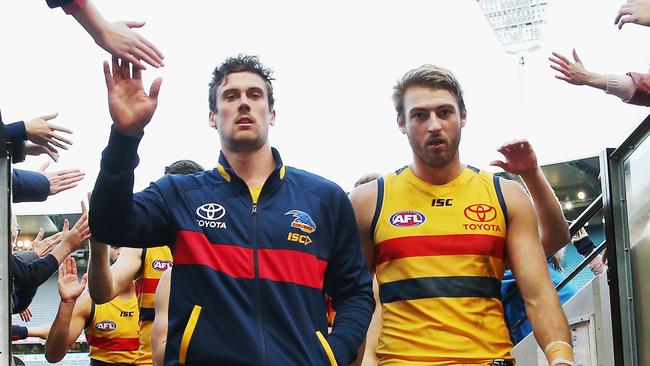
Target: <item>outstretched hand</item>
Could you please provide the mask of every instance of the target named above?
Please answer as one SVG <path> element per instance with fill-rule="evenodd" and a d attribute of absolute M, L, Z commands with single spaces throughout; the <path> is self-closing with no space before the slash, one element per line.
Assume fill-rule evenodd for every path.
<path fill-rule="evenodd" d="M 518 140 L 512 140 L 502 145 L 497 151 L 501 153 L 505 158 L 505 161 L 497 160 L 490 162 L 490 165 L 499 167 L 509 173 L 522 176 L 533 173 L 539 168 L 536 155 L 530 143 L 525 139 Z"/>
<path fill-rule="evenodd" d="M 574 62 L 570 61 L 568 58 L 556 52 L 552 52 L 554 57 L 549 57 L 549 59 L 553 64 L 550 65 L 551 68 L 561 73 L 561 75 L 555 75 L 556 78 L 567 82 L 574 85 L 588 85 L 592 76 L 592 75 L 584 66 L 575 49 L 573 49 L 572 54 Z"/>
<path fill-rule="evenodd" d="M 112 57 L 112 70 L 108 62 L 104 62 L 104 71 L 105 79 L 108 91 L 108 98 L 110 114 L 115 124 L 116 129 L 120 132 L 129 135 L 138 135 L 150 121 L 157 107 L 158 99 L 162 78 L 155 79 L 151 85 L 149 95 L 146 94 L 143 87 L 141 76 L 141 70 L 123 59 L 120 60 L 116 57 Z"/>
<path fill-rule="evenodd" d="M 119 21 L 112 23 L 107 23 L 94 37 L 95 42 L 101 47 L 113 55 L 126 60 L 142 70 L 147 68 L 139 61 L 142 60 L 155 68 L 164 66 L 163 60 L 164 56 L 154 45 L 145 38 L 136 33 L 132 28 L 139 28 L 144 26 L 145 22 L 123 21 Z"/>
<path fill-rule="evenodd" d="M 56 147 L 66 150 L 70 144 L 72 146 L 72 141 L 62 136 L 59 132 L 70 134 L 72 134 L 72 131 L 66 128 L 54 124 L 49 121 L 58 116 L 58 112 L 54 114 L 38 117 L 24 123 L 28 140 L 47 149 L 53 153 L 57 153 Z"/>
<path fill-rule="evenodd" d="M 54 195 L 60 192 L 76 187 L 78 182 L 84 178 L 85 173 L 78 169 L 70 169 L 52 172 L 45 172 L 50 163 L 46 162 L 38 171 L 40 173 L 46 176 L 46 177 L 50 183 L 50 191 L 49 195 Z"/>
<path fill-rule="evenodd" d="M 60 232 L 43 239 L 44 233 L 44 229 L 40 228 L 39 232 L 32 242 L 32 250 L 40 257 L 47 255 L 57 245 L 62 241 L 62 233 Z"/>
<path fill-rule="evenodd" d="M 58 288 L 61 300 L 61 302 L 75 302 L 84 291 L 87 281 L 87 275 L 83 275 L 81 282 L 79 282 L 77 275 L 76 263 L 73 257 L 68 256 L 60 266 L 58 276 Z"/>
<path fill-rule="evenodd" d="M 629 0 L 621 6 L 617 14 L 614 22 L 620 30 L 625 23 L 634 23 L 645 26 L 650 26 L 650 0 Z"/>

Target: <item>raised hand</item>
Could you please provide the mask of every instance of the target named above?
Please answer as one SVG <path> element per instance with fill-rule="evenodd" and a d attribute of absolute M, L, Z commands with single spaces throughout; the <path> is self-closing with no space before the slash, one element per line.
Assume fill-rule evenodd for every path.
<path fill-rule="evenodd" d="M 146 69 L 144 65 L 139 61 L 142 60 L 154 67 L 160 67 L 164 66 L 162 59 L 164 58 L 163 54 L 149 41 L 132 30 L 130 28 L 139 28 L 145 25 L 145 22 L 123 21 L 119 21 L 112 23 L 107 23 L 94 37 L 96 43 L 101 47 L 113 55 L 126 60 L 141 69 Z"/>
<path fill-rule="evenodd" d="M 650 0 L 629 0 L 621 6 L 616 16 L 614 23 L 620 30 L 625 23 L 634 23 L 645 26 L 650 26 Z"/>
<path fill-rule="evenodd" d="M 589 85 L 594 75 L 585 68 L 575 49 L 574 48 L 572 54 L 574 59 L 574 63 L 564 56 L 556 52 L 552 52 L 553 56 L 548 59 L 554 64 L 549 65 L 551 68 L 561 73 L 561 75 L 555 75 L 556 78 L 567 82 L 574 85 Z"/>
<path fill-rule="evenodd" d="M 73 257 L 68 256 L 59 267 L 58 280 L 58 288 L 60 296 L 62 302 L 66 303 L 71 302 L 75 302 L 80 295 L 81 295 L 85 288 L 88 276 L 84 275 L 80 283 L 77 276 L 76 264 Z"/>
<path fill-rule="evenodd" d="M 57 153 L 56 147 L 64 149 L 68 149 L 68 145 L 72 145 L 72 141 L 62 136 L 59 132 L 70 134 L 72 134 L 71 130 L 55 125 L 49 121 L 57 117 L 58 113 L 42 116 L 25 122 L 26 133 L 29 141 L 46 148 L 53 153 Z"/>
<path fill-rule="evenodd" d="M 115 57 L 112 58 L 112 70 L 107 61 L 104 62 L 104 73 L 108 92 L 109 112 L 115 124 L 115 128 L 121 133 L 129 135 L 138 135 L 150 121 L 157 107 L 159 93 L 162 79 L 158 78 L 153 81 L 148 96 L 144 91 L 141 76 L 141 70 L 135 67 L 131 67 L 131 64 L 123 59 L 119 60 Z"/>
<path fill-rule="evenodd" d="M 31 144 L 26 144 L 24 150 L 25 155 L 37 156 L 42 154 L 46 154 L 50 156 L 51 157 L 53 161 L 58 162 L 59 155 L 57 151 L 53 151 L 43 146 L 35 144 Z"/>
<path fill-rule="evenodd" d="M 54 195 L 60 192 L 76 187 L 78 182 L 84 178 L 85 173 L 78 169 L 70 169 L 52 172 L 45 172 L 50 163 L 46 162 L 41 168 L 39 168 L 38 172 L 46 176 L 46 177 L 50 183 L 50 195 Z"/>
<path fill-rule="evenodd" d="M 88 215 L 83 213 L 80 218 L 70 230 L 68 230 L 69 224 L 68 220 L 64 220 L 64 224 L 62 234 L 62 242 L 61 244 L 66 246 L 70 253 L 80 249 L 83 243 L 90 238 L 90 229 L 88 223 Z"/>
<path fill-rule="evenodd" d="M 30 322 L 33 315 L 30 309 L 28 308 L 19 313 L 19 315 L 20 317 L 23 322 Z"/>
<path fill-rule="evenodd" d="M 43 238 L 44 234 L 44 230 L 42 227 L 32 242 L 32 250 L 40 257 L 47 255 L 57 245 L 62 241 L 62 233 L 60 232 L 57 233 L 44 239 Z"/>
<path fill-rule="evenodd" d="M 502 145 L 497 151 L 499 152 L 505 157 L 505 161 L 497 160 L 490 162 L 490 165 L 499 167 L 509 173 L 522 176 L 533 173 L 539 168 L 536 155 L 529 142 L 525 139 L 518 140 L 513 140 Z"/>

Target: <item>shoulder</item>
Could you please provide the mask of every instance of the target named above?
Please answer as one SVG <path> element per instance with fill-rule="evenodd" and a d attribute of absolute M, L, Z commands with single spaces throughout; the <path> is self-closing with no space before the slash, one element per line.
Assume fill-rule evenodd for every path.
<path fill-rule="evenodd" d="M 336 196 L 347 195 L 340 186 L 334 182 L 327 179 L 319 175 L 297 168 L 286 166 L 286 178 L 289 183 L 297 184 L 301 189 L 327 196 L 333 195 Z"/>

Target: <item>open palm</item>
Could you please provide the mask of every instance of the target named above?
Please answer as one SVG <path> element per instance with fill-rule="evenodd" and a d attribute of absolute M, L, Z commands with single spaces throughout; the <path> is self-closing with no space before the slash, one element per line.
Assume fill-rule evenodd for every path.
<path fill-rule="evenodd" d="M 490 163 L 490 165 L 497 166 L 512 174 L 519 175 L 523 175 L 535 171 L 538 167 L 536 155 L 530 144 L 527 140 L 524 139 L 520 140 L 515 140 L 502 145 L 497 151 L 504 155 L 505 161 L 494 161 Z"/>
<path fill-rule="evenodd" d="M 158 96 L 162 79 L 158 77 L 152 84 L 148 96 L 144 90 L 141 77 L 141 70 L 135 67 L 131 67 L 131 64 L 123 60 L 113 57 L 112 62 L 112 72 L 108 62 L 104 61 L 104 73 L 108 92 L 109 110 L 112 118 L 118 131 L 130 135 L 135 135 L 141 132 L 151 119 L 156 109 L 158 101 Z"/>
<path fill-rule="evenodd" d="M 61 265 L 59 269 L 58 282 L 58 286 L 60 297 L 62 302 L 68 302 L 75 301 L 81 295 L 85 288 L 87 280 L 86 275 L 82 278 L 81 282 L 78 280 L 75 259 L 71 257 L 67 257 Z"/>

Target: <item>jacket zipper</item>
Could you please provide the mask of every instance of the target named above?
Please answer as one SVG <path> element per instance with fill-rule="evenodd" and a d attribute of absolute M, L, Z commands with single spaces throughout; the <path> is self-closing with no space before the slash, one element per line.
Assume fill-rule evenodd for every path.
<path fill-rule="evenodd" d="M 254 271 L 256 298 L 257 321 L 260 334 L 261 346 L 261 360 L 260 365 L 265 365 L 266 363 L 265 341 L 262 316 L 261 301 L 259 267 L 259 257 L 257 241 L 257 227 L 256 222 L 257 210 L 258 204 L 253 201 L 251 212 L 253 223 L 253 249 Z"/>

